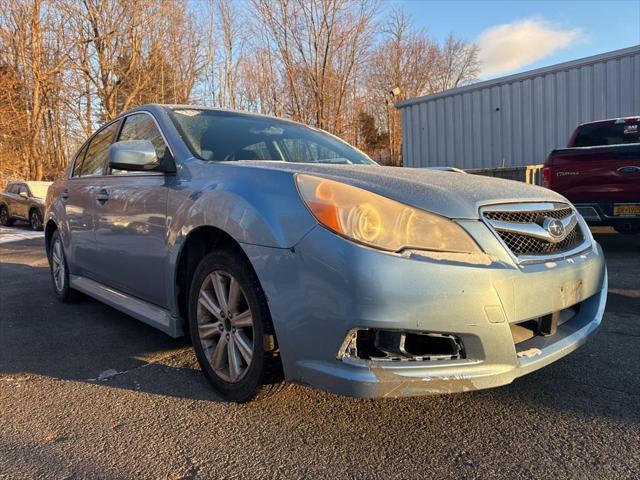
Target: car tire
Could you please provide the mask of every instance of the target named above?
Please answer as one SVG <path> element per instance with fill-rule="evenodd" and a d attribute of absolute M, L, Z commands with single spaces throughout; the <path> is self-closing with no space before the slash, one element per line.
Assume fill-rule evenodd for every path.
<path fill-rule="evenodd" d="M 13 220 L 10 218 L 9 213 L 7 207 L 3 205 L 4 206 L 0 206 L 0 226 L 10 226 L 13 224 Z"/>
<path fill-rule="evenodd" d="M 198 265 L 193 275 L 189 292 L 188 316 L 190 337 L 201 369 L 214 389 L 224 400 L 238 403 L 264 398 L 274 394 L 283 387 L 283 376 L 270 314 L 265 296 L 256 275 L 248 261 L 235 251 L 216 251 L 205 256 Z"/>
<path fill-rule="evenodd" d="M 32 230 L 37 231 L 41 231 L 43 230 L 43 226 L 42 219 L 40 213 L 37 209 L 33 208 L 30 212 L 29 217 L 29 222 L 32 229 Z"/>
<path fill-rule="evenodd" d="M 59 301 L 66 303 L 70 303 L 76 301 L 80 297 L 80 293 L 70 287 L 69 270 L 67 264 L 61 237 L 58 230 L 55 230 L 52 235 L 48 255 L 51 276 L 54 292 Z"/>

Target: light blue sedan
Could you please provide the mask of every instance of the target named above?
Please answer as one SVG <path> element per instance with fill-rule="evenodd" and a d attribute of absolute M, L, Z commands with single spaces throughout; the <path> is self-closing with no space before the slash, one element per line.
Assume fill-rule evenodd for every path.
<path fill-rule="evenodd" d="M 341 394 L 365 397 L 417 395 L 466 391 L 503 385 L 563 357 L 583 343 L 600 324 L 606 299 L 607 277 L 603 255 L 582 218 L 565 198 L 546 189 L 515 182 L 452 172 L 379 166 L 358 150 L 326 132 L 271 117 L 188 106 L 143 105 L 103 125 L 76 153 L 66 174 L 49 188 L 44 221 L 47 250 L 55 295 L 62 301 L 71 301 L 77 292 L 85 293 L 175 337 L 189 334 L 202 370 L 220 396 L 231 401 L 244 401 L 273 392 L 286 379 Z"/>

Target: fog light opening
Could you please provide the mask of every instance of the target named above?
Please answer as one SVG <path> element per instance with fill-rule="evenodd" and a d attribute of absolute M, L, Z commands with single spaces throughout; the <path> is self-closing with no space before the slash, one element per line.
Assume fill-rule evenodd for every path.
<path fill-rule="evenodd" d="M 450 334 L 423 332 L 413 332 L 371 329 L 356 329 L 349 332 L 338 354 L 339 359 L 347 357 L 377 361 L 423 361 L 454 360 L 466 358 L 462 342 L 459 337 Z"/>

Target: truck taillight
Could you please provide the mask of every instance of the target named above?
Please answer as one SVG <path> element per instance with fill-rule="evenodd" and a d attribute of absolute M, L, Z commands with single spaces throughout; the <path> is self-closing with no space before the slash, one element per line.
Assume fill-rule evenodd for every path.
<path fill-rule="evenodd" d="M 551 182 L 552 174 L 551 167 L 546 165 L 543 169 L 543 176 L 544 186 L 547 188 L 551 188 Z"/>

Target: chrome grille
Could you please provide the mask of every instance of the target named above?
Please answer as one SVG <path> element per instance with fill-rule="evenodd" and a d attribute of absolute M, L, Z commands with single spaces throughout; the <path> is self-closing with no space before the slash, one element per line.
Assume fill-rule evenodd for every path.
<path fill-rule="evenodd" d="M 559 219 L 569 216 L 573 211 L 570 207 L 553 210 L 516 211 L 488 211 L 484 213 L 486 219 L 509 222 L 524 223 L 535 223 L 540 217 L 549 217 Z"/>
<path fill-rule="evenodd" d="M 507 246 L 516 256 L 529 255 L 548 255 L 556 253 L 561 253 L 573 249 L 583 242 L 583 236 L 578 225 L 568 235 L 565 239 L 558 243 L 554 243 L 548 242 L 524 235 L 507 232 L 497 232 Z"/>
<path fill-rule="evenodd" d="M 565 204 L 543 203 L 545 204 L 514 204 L 488 207 L 482 211 L 483 218 L 500 238 L 509 250 L 517 257 L 543 257 L 559 255 L 577 248 L 585 243 L 586 239 L 577 220 L 577 213 L 569 206 Z M 561 235 L 550 225 L 554 223 L 561 228 Z"/>

